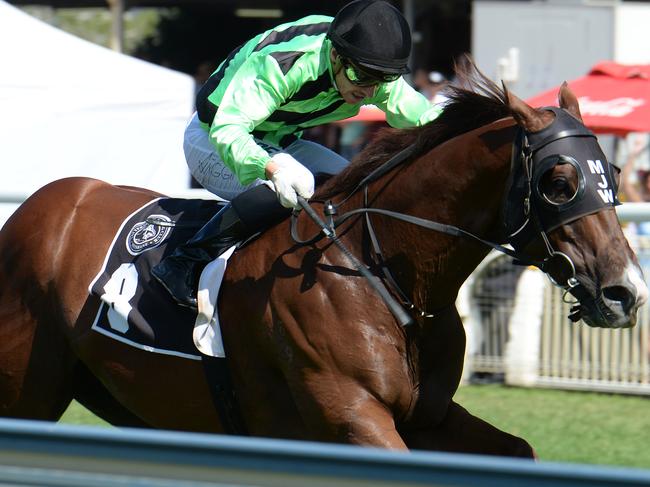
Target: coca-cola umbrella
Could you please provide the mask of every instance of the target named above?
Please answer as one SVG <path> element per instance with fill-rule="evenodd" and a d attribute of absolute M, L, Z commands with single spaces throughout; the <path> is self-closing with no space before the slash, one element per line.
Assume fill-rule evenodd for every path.
<path fill-rule="evenodd" d="M 385 113 L 380 109 L 375 106 L 371 105 L 362 105 L 360 109 L 359 113 L 353 117 L 346 119 L 341 121 L 341 123 L 354 122 L 385 122 L 386 120 Z"/>
<path fill-rule="evenodd" d="M 570 88 L 578 98 L 581 112 L 585 125 L 598 133 L 624 136 L 631 132 L 650 132 L 650 65 L 625 65 L 607 61 L 596 64 L 586 76 L 568 82 Z M 557 97 L 559 86 L 527 100 L 529 104 L 536 107 L 553 105 L 558 106 Z"/>

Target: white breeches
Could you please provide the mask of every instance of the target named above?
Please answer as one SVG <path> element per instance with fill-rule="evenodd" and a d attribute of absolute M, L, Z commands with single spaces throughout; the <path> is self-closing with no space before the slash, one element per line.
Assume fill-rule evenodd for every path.
<path fill-rule="evenodd" d="M 201 126 L 196 112 L 186 127 L 184 139 L 184 151 L 189 170 L 198 183 L 211 192 L 224 199 L 230 200 L 240 193 L 249 188 L 261 184 L 265 180 L 259 179 L 246 186 L 241 185 L 232 171 L 226 167 L 209 140 L 207 131 Z M 314 174 L 321 173 L 336 174 L 349 164 L 347 160 L 331 150 L 315 142 L 298 139 L 284 149 L 269 144 L 255 139 L 270 155 L 280 152 L 285 152 L 290 154 Z"/>

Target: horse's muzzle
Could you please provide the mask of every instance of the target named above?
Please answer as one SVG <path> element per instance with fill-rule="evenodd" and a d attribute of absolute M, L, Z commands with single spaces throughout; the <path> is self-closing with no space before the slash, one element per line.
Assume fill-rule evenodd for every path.
<path fill-rule="evenodd" d="M 590 326 L 608 328 L 627 328 L 635 326 L 637 319 L 637 310 L 648 300 L 648 289 L 642 277 L 642 273 L 638 267 L 630 266 L 619 281 L 596 290 L 596 293 L 592 299 L 584 299 L 584 296 L 580 296 L 580 309 L 582 319 Z"/>

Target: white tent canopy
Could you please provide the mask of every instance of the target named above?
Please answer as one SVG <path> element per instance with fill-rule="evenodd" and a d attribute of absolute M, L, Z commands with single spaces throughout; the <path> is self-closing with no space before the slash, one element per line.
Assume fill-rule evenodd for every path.
<path fill-rule="evenodd" d="M 69 176 L 89 176 L 113 183 L 141 186 L 163 192 L 173 192 L 189 188 L 189 175 L 182 151 L 183 130 L 193 108 L 194 82 L 190 76 L 119 54 L 66 33 L 34 18 L 0 0 L 0 194 L 29 194 L 50 181 Z"/>

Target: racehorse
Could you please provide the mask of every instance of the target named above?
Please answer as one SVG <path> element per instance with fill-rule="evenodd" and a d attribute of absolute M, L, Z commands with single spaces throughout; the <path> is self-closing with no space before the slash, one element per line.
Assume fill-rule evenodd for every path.
<path fill-rule="evenodd" d="M 452 399 L 461 378 L 466 338 L 455 302 L 460 286 L 495 244 L 511 242 L 510 252 L 520 261 L 537 265 L 578 300 L 572 314 L 589 325 L 614 328 L 634 326 L 637 310 L 647 297 L 638 262 L 623 235 L 614 209 L 616 177 L 593 135 L 582 125 L 577 99 L 565 84 L 559 92 L 560 109 L 535 109 L 477 73 L 467 77 L 472 86 L 454 89 L 442 115 L 426 126 L 409 130 L 387 129 L 341 173 L 324 182 L 312 200 L 313 209 L 326 220 L 325 206 L 336 206 L 335 237 L 310 238 L 321 230 L 303 210 L 242 247 L 228 265 L 219 302 L 223 338 L 239 409 L 249 435 L 334 442 L 402 449 L 423 449 L 534 457 L 534 451 L 526 441 L 502 431 L 469 413 Z M 56 421 L 74 398 L 111 424 L 193 431 L 224 432 L 200 364 L 183 358 L 146 353 L 92 331 L 90 325 L 99 303 L 88 296 L 88 285 L 100 266 L 117 228 L 128 214 L 159 195 L 144 189 L 114 186 L 88 178 L 68 178 L 48 184 L 25 201 L 6 223 L 0 234 L 0 412 L 2 416 Z M 334 238 L 361 261 L 414 320 L 409 326 L 400 323 L 368 280 L 354 268 Z M 292 224 L 295 235 L 308 239 L 306 243 L 296 242 L 289 231 Z"/>

